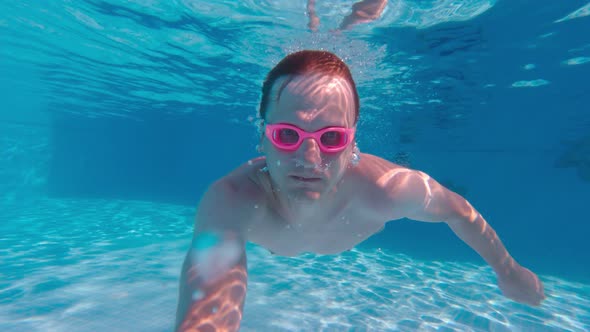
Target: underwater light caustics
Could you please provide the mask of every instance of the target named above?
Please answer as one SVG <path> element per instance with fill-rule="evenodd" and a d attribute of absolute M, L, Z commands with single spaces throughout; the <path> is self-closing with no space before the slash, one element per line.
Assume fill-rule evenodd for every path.
<path fill-rule="evenodd" d="M 219 234 L 211 232 L 206 232 L 198 235 L 190 252 L 193 263 L 187 274 L 188 283 L 199 285 L 193 291 L 190 304 L 182 322 L 177 330 L 185 332 L 192 331 L 237 331 L 240 325 L 244 300 L 246 294 L 247 274 L 245 260 L 241 242 L 230 234 Z"/>

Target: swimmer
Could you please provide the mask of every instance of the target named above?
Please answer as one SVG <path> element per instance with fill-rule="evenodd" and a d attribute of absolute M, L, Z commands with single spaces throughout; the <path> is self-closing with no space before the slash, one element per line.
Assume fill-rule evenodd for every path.
<path fill-rule="evenodd" d="M 483 217 L 466 199 L 444 187 L 424 172 L 407 168 L 373 155 L 360 152 L 356 145 L 359 99 L 356 87 L 348 67 L 340 58 L 330 52 L 305 50 L 288 55 L 271 70 L 263 83 L 259 114 L 262 121 L 259 149 L 262 156 L 247 162 L 211 185 L 201 199 L 197 211 L 193 244 L 187 255 L 182 269 L 177 318 L 177 331 L 234 331 L 239 329 L 246 292 L 247 275 L 245 245 L 249 241 L 264 247 L 277 255 L 294 256 L 307 252 L 322 254 L 337 254 L 350 249 L 382 229 L 386 222 L 403 218 L 432 223 L 443 222 L 462 240 L 480 255 L 494 270 L 500 290 L 507 298 L 536 307 L 545 297 L 542 283 L 534 273 L 519 264 L 509 253 L 496 233 Z"/>

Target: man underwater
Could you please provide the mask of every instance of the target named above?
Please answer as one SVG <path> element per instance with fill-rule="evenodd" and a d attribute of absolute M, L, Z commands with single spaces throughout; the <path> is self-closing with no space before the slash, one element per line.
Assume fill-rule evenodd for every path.
<path fill-rule="evenodd" d="M 198 207 L 192 246 L 187 255 L 182 269 L 177 319 L 177 331 L 239 330 L 246 290 L 247 275 L 245 245 L 249 241 L 267 248 L 277 255 L 293 256 L 306 252 L 322 254 L 335 254 L 348 250 L 382 229 L 387 221 L 404 218 L 427 222 L 445 222 L 457 236 L 477 252 L 495 271 L 499 286 L 504 295 L 516 301 L 536 306 L 545 298 L 542 283 L 534 273 L 518 264 L 505 248 L 496 233 L 478 212 L 462 197 L 444 187 L 425 173 L 400 166 L 376 156 L 359 152 L 355 143 L 356 126 L 359 116 L 359 97 L 349 69 L 342 60 L 330 52 L 305 50 L 288 55 L 271 70 L 264 81 L 259 112 L 264 125 L 259 149 L 263 156 L 249 161 L 211 185 L 202 198 Z"/>

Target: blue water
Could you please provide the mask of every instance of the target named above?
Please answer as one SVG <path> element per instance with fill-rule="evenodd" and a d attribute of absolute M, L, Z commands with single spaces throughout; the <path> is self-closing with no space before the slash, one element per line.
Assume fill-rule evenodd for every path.
<path fill-rule="evenodd" d="M 190 239 L 196 203 L 209 183 L 256 155 L 256 115 L 261 83 L 268 70 L 287 53 L 304 48 L 323 48 L 336 52 L 351 66 L 362 99 L 358 138 L 360 149 L 426 172 L 467 199 L 486 217 L 514 257 L 522 264 L 540 275 L 549 298 L 538 309 L 518 304 L 503 297 L 496 286 L 493 271 L 443 224 L 424 224 L 407 220 L 395 221 L 353 251 L 334 256 L 306 255 L 295 258 L 276 257 L 253 245 L 248 247 L 250 275 L 242 331 L 350 331 L 583 331 L 590 330 L 590 253 L 587 205 L 590 198 L 590 5 L 587 1 L 390 1 L 381 19 L 340 34 L 332 33 L 355 1 L 317 1 L 320 31 L 309 32 L 304 1 L 152 1 L 5 1 L 0 4 L 0 284 L 0 331 L 170 331 L 173 325 L 180 266 Z"/>

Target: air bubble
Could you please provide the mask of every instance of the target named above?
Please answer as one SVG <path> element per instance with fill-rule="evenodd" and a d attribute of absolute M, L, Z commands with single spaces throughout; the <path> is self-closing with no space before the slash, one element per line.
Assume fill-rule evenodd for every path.
<path fill-rule="evenodd" d="M 198 301 L 204 298 L 205 294 L 199 289 L 194 292 L 193 291 L 192 297 L 193 301 Z"/>
<path fill-rule="evenodd" d="M 352 158 L 351 163 L 353 166 L 357 166 L 359 164 L 360 160 L 360 156 L 355 151 L 352 155 Z"/>

